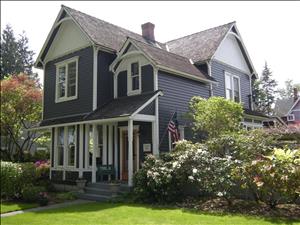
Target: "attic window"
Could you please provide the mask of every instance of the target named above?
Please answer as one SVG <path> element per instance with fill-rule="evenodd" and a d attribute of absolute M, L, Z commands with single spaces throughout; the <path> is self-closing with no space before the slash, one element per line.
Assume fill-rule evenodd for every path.
<path fill-rule="evenodd" d="M 128 74 L 129 74 L 128 79 L 128 95 L 130 95 L 139 94 L 141 91 L 141 80 L 140 75 L 141 77 L 140 68 L 139 62 L 134 62 L 130 64 Z"/>
<path fill-rule="evenodd" d="M 77 98 L 77 94 L 78 72 L 78 57 L 75 57 L 62 62 L 56 64 L 56 103 L 64 101 L 72 100 Z"/>
<path fill-rule="evenodd" d="M 295 118 L 294 114 L 289 114 L 287 117 L 287 121 L 294 121 L 295 119 Z"/>

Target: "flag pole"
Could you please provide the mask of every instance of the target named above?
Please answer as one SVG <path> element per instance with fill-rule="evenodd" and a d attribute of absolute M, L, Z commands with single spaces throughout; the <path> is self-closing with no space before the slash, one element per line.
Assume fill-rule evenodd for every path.
<path fill-rule="evenodd" d="M 167 126 L 165 130 L 161 140 L 159 144 L 159 148 L 161 144 L 164 139 L 164 138 L 166 134 L 167 129 L 168 131 L 168 126 L 170 122 L 173 118 L 176 112 L 175 110 L 171 117 L 168 123 L 167 122 Z"/>

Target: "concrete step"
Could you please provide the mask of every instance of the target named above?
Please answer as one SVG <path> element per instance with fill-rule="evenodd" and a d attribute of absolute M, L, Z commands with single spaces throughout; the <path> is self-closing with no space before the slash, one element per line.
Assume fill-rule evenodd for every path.
<path fill-rule="evenodd" d="M 119 191 L 119 188 L 117 191 L 113 191 L 109 189 L 98 188 L 94 187 L 85 187 L 84 189 L 85 193 L 91 194 L 102 195 L 108 196 L 112 196 L 116 195 Z"/>
<path fill-rule="evenodd" d="M 104 189 L 109 189 L 114 186 L 114 187 L 116 186 L 120 187 L 121 186 L 120 184 L 116 184 L 110 183 L 100 182 L 102 183 L 89 183 L 88 182 L 87 187 L 90 187 Z"/>
<path fill-rule="evenodd" d="M 77 193 L 77 197 L 81 199 L 96 201 L 103 202 L 109 200 L 111 197 L 110 196 L 100 195 L 85 193 Z"/>

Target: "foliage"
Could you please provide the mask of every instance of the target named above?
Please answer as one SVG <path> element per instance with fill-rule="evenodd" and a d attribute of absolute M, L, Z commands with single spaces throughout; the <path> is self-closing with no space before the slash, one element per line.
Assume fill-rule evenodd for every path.
<path fill-rule="evenodd" d="M 189 104 L 189 117 L 191 117 L 193 121 L 194 132 L 203 132 L 207 133 L 209 138 L 217 137 L 224 133 L 231 132 L 239 130 L 242 117 L 243 111 L 241 104 L 230 101 L 225 99 L 221 97 L 213 97 L 206 99 L 199 97 L 193 97 Z"/>
<path fill-rule="evenodd" d="M 29 185 L 24 186 L 22 192 L 22 199 L 26 202 L 36 202 L 38 201 L 40 197 L 40 193 L 43 193 L 45 189 L 44 188 L 39 186 L 35 186 L 31 184 L 27 184 Z"/>
<path fill-rule="evenodd" d="M 14 75 L 7 78 L 1 81 L 1 117 L 0 115 L 1 123 L 1 135 L 6 135 L 7 137 L 6 149 L 1 149 L 1 158 L 5 157 L 11 161 L 24 161 L 24 150 L 30 150 L 32 145 L 39 136 L 34 132 L 24 130 L 36 123 L 41 119 L 42 105 L 41 103 L 42 99 L 42 92 L 36 80 L 32 80 L 25 74 L 19 74 L 18 76 Z"/>
<path fill-rule="evenodd" d="M 184 196 L 183 189 L 188 185 L 193 185 L 197 187 L 200 192 L 224 197 L 230 202 L 232 188 L 235 184 L 231 178 L 231 170 L 240 162 L 237 160 L 232 160 L 232 157 L 215 157 L 208 151 L 204 145 L 198 144 L 193 144 L 187 141 L 182 141 L 177 143 L 174 151 L 166 155 L 160 159 L 150 156 L 146 159 L 144 166 L 134 175 L 134 191 L 138 199 L 143 201 L 160 202 L 167 202 L 174 201 Z"/>
<path fill-rule="evenodd" d="M 24 31 L 23 32 L 18 40 L 16 40 L 12 27 L 10 25 L 6 25 L 6 26 L 2 33 L 1 44 L 1 61 L 0 59 L 1 65 L 0 74 L 1 80 L 6 77 L 14 74 L 18 74 L 24 72 L 34 77 L 37 75 L 32 74 L 33 58 L 34 52 L 31 50 L 29 50 L 28 43 L 28 39 Z"/>
<path fill-rule="evenodd" d="M 266 62 L 261 75 L 260 79 L 254 82 L 253 89 L 254 104 L 257 111 L 259 111 L 268 115 L 272 115 L 273 111 L 272 107 L 275 102 L 275 97 L 276 91 L 275 89 L 277 85 L 277 81 L 276 80 L 272 78 L 272 73 Z"/>
<path fill-rule="evenodd" d="M 278 94 L 280 99 L 289 99 L 294 97 L 294 90 L 292 89 L 297 88 L 298 85 L 296 83 L 294 86 L 293 81 L 294 80 L 288 79 L 285 81 L 285 87 L 283 88 L 278 88 L 277 91 Z"/>
<path fill-rule="evenodd" d="M 5 162 L 1 161 L 1 169 L 0 173 L 1 187 L 1 198 L 9 198 L 7 199 L 21 198 L 24 190 L 28 186 L 34 186 L 40 183 L 41 180 L 48 180 L 49 170 L 49 162 L 39 162 L 35 164 L 33 163 L 19 163 Z"/>
<path fill-rule="evenodd" d="M 276 205 L 281 202 L 286 202 L 295 200 L 300 193 L 300 149 L 291 150 L 289 149 L 279 149 L 275 148 L 272 153 L 266 156 L 262 156 L 250 162 L 244 163 L 241 167 L 237 167 L 235 173 L 236 177 L 240 179 L 243 188 L 250 188 L 256 195 L 257 199 L 267 203 L 271 208 L 275 208 Z"/>
<path fill-rule="evenodd" d="M 227 155 L 229 155 L 236 159 L 245 161 L 249 161 L 254 159 L 258 156 L 262 154 L 269 154 L 278 143 L 278 139 L 282 136 L 278 133 L 271 133 L 267 130 L 259 129 L 255 129 L 249 131 L 243 130 L 234 133 L 230 133 L 222 135 L 217 138 L 213 138 L 206 141 L 207 146 L 209 151 L 213 154 L 220 157 L 224 157 Z"/>

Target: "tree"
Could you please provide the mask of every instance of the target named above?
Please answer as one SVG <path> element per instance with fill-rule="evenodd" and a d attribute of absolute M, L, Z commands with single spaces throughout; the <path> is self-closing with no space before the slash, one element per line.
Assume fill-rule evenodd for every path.
<path fill-rule="evenodd" d="M 277 85 L 277 81 L 276 80 L 272 78 L 272 73 L 266 62 L 262 72 L 262 74 L 259 80 L 254 82 L 253 89 L 254 99 L 254 103 L 256 110 L 266 114 L 268 115 L 272 115 L 273 111 L 272 107 L 275 102 L 275 97 L 276 91 L 275 89 Z"/>
<path fill-rule="evenodd" d="M 1 41 L 1 60 L 0 58 L 1 66 L 0 73 L 1 81 L 5 76 L 9 76 L 14 74 L 25 73 L 35 78 L 37 74 L 32 74 L 33 59 L 34 51 L 29 50 L 28 43 L 28 39 L 26 36 L 24 30 L 23 32 L 18 40 L 16 40 L 12 27 L 10 25 L 6 25 L 6 27 L 3 31 Z"/>
<path fill-rule="evenodd" d="M 289 79 L 285 81 L 285 88 L 279 88 L 277 92 L 278 92 L 280 100 L 281 99 L 289 99 L 294 97 L 294 90 L 292 89 L 297 88 L 300 92 L 300 84 L 293 84 L 293 80 Z"/>
<path fill-rule="evenodd" d="M 192 98 L 189 104 L 189 110 L 190 108 L 189 116 L 193 118 L 194 131 L 199 132 L 203 132 L 207 133 L 209 138 L 219 137 L 222 134 L 239 130 L 240 128 L 240 123 L 243 116 L 243 109 L 241 104 L 228 100 L 227 100 L 222 97 L 212 97 L 208 99 L 205 99 L 197 96 Z"/>
<path fill-rule="evenodd" d="M 31 131 L 26 131 L 29 127 L 38 122 L 41 118 L 42 106 L 41 102 L 42 98 L 42 92 L 37 80 L 31 79 L 25 74 L 21 73 L 21 74 L 10 76 L 1 81 L 1 114 L 0 118 L 1 126 L 1 135 L 6 137 L 6 143 L 7 149 L 1 149 L 1 156 L 13 161 L 24 161 L 24 150 L 30 150 L 32 145 L 38 137 L 36 133 Z"/>

